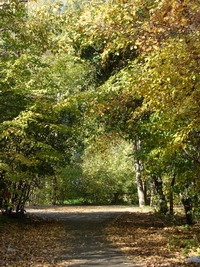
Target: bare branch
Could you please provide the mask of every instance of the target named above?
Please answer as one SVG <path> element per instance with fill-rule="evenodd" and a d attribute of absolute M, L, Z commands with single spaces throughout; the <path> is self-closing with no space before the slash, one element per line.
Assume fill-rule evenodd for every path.
<path fill-rule="evenodd" d="M 10 28 L 0 28 L 0 32 L 3 31 L 10 30 Z"/>
<path fill-rule="evenodd" d="M 196 157 L 192 155 L 189 151 L 184 148 L 183 149 L 183 150 L 187 156 L 191 159 L 192 159 L 199 164 L 200 164 L 200 160 L 198 156 Z"/>

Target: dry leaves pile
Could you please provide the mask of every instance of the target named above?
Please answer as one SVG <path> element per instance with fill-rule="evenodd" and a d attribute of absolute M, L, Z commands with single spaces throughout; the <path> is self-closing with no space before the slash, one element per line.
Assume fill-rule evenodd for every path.
<path fill-rule="evenodd" d="M 141 262 L 147 267 L 156 267 L 197 266 L 193 263 L 184 263 L 185 258 L 199 254 L 200 234 L 200 228 L 198 224 L 191 227 L 185 226 L 182 217 L 175 219 L 151 213 L 137 213 L 126 213 L 121 216 L 107 228 L 109 240 L 117 245 L 131 258 L 135 261 Z"/>
<path fill-rule="evenodd" d="M 31 266 L 38 267 L 63 266 L 58 263 L 62 254 L 67 253 L 67 247 L 64 239 L 67 235 L 66 230 L 66 226 L 60 221 L 55 220 L 50 220 L 34 219 L 30 220 L 12 219 L 5 223 L 4 223 L 0 230 L 1 239 L 0 246 L 0 266 L 7 267 L 5 266 L 14 267 L 25 267 Z"/>
<path fill-rule="evenodd" d="M 150 267 L 170 267 L 185 266 L 189 267 L 198 265 L 190 263 L 184 263 L 185 258 L 198 254 L 200 251 L 199 245 L 200 241 L 200 229 L 199 224 L 189 227 L 185 225 L 181 216 L 175 219 L 151 213 L 136 212 L 128 212 L 124 213 L 113 222 L 107 225 L 105 229 L 105 234 L 108 239 L 124 251 L 134 262 L 141 263 L 141 266 Z M 74 233 L 69 230 L 67 222 L 55 218 L 49 219 L 44 219 L 40 216 L 27 219 L 13 219 L 3 222 L 4 217 L 0 215 L 0 266 L 5 267 L 55 267 L 68 266 L 67 257 L 70 253 L 71 248 L 70 241 Z"/>

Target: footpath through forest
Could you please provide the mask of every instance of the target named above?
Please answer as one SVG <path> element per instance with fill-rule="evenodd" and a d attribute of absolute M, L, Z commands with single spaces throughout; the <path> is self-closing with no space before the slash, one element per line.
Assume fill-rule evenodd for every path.
<path fill-rule="evenodd" d="M 68 251 L 59 256 L 56 263 L 60 266 L 70 266 L 77 267 L 82 266 L 87 267 L 91 266 L 108 267 L 106 266 L 115 267 L 120 267 L 127 266 L 125 267 L 143 266 L 136 263 L 131 262 L 120 249 L 109 242 L 106 238 L 105 228 L 108 224 L 119 217 L 124 212 L 132 211 L 132 207 L 120 206 L 78 206 L 70 207 L 35 208 L 26 210 L 30 213 L 43 218 L 50 219 L 48 218 L 65 221 L 67 234 L 65 238 L 63 235 L 63 243 L 65 243 Z"/>
<path fill-rule="evenodd" d="M 177 215 L 175 217 L 163 216 L 154 213 L 148 210 L 142 210 L 136 207 L 128 206 L 55 206 L 51 207 L 32 207 L 27 208 L 27 219 L 8 219 L 1 215 L 0 220 L 0 266 L 5 267 L 87 267 L 144 267 L 177 267 L 179 266 L 196 267 L 198 263 L 185 263 L 186 258 L 193 256 L 199 256 L 200 228 L 198 223 L 189 227 L 185 224 L 184 217 Z"/>
<path fill-rule="evenodd" d="M 27 214 L 27 219 L 12 219 L 0 226 L 1 241 L 0 246 L 0 266 L 5 267 L 59 267 L 63 266 L 68 267 L 90 267 L 108 267 L 131 267 L 142 266 L 132 260 L 128 259 L 118 246 L 115 246 L 112 241 L 108 241 L 108 234 L 106 231 L 107 227 L 119 217 L 126 212 L 133 211 L 133 207 L 119 206 L 53 206 L 49 207 L 30 207 L 26 208 Z"/>

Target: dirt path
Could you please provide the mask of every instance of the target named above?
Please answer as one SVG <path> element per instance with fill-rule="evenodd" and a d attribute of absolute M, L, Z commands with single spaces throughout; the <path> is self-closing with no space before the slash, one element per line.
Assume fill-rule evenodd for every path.
<path fill-rule="evenodd" d="M 27 212 L 44 218 L 54 218 L 66 222 L 66 229 L 67 235 L 63 237 L 63 243 L 67 248 L 67 252 L 60 255 L 60 261 L 66 264 L 65 266 L 83 267 L 99 266 L 121 267 L 126 266 L 128 267 L 143 266 L 132 262 L 116 247 L 112 246 L 107 240 L 104 231 L 105 226 L 114 220 L 123 213 L 128 211 L 132 211 L 134 207 L 114 206 L 88 206 L 80 207 L 74 206 L 76 207 L 63 207 L 29 208 L 28 207 Z"/>

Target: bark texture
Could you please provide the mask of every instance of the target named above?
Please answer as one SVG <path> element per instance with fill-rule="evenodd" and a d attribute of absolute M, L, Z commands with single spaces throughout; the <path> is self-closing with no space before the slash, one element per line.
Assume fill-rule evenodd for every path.
<path fill-rule="evenodd" d="M 146 205 L 146 187 L 145 183 L 142 178 L 143 166 L 142 162 L 138 155 L 140 153 L 141 149 L 141 141 L 139 140 L 134 140 L 133 143 L 133 150 L 134 160 L 134 164 L 136 179 L 137 189 L 139 202 L 139 206 L 142 207 Z"/>

